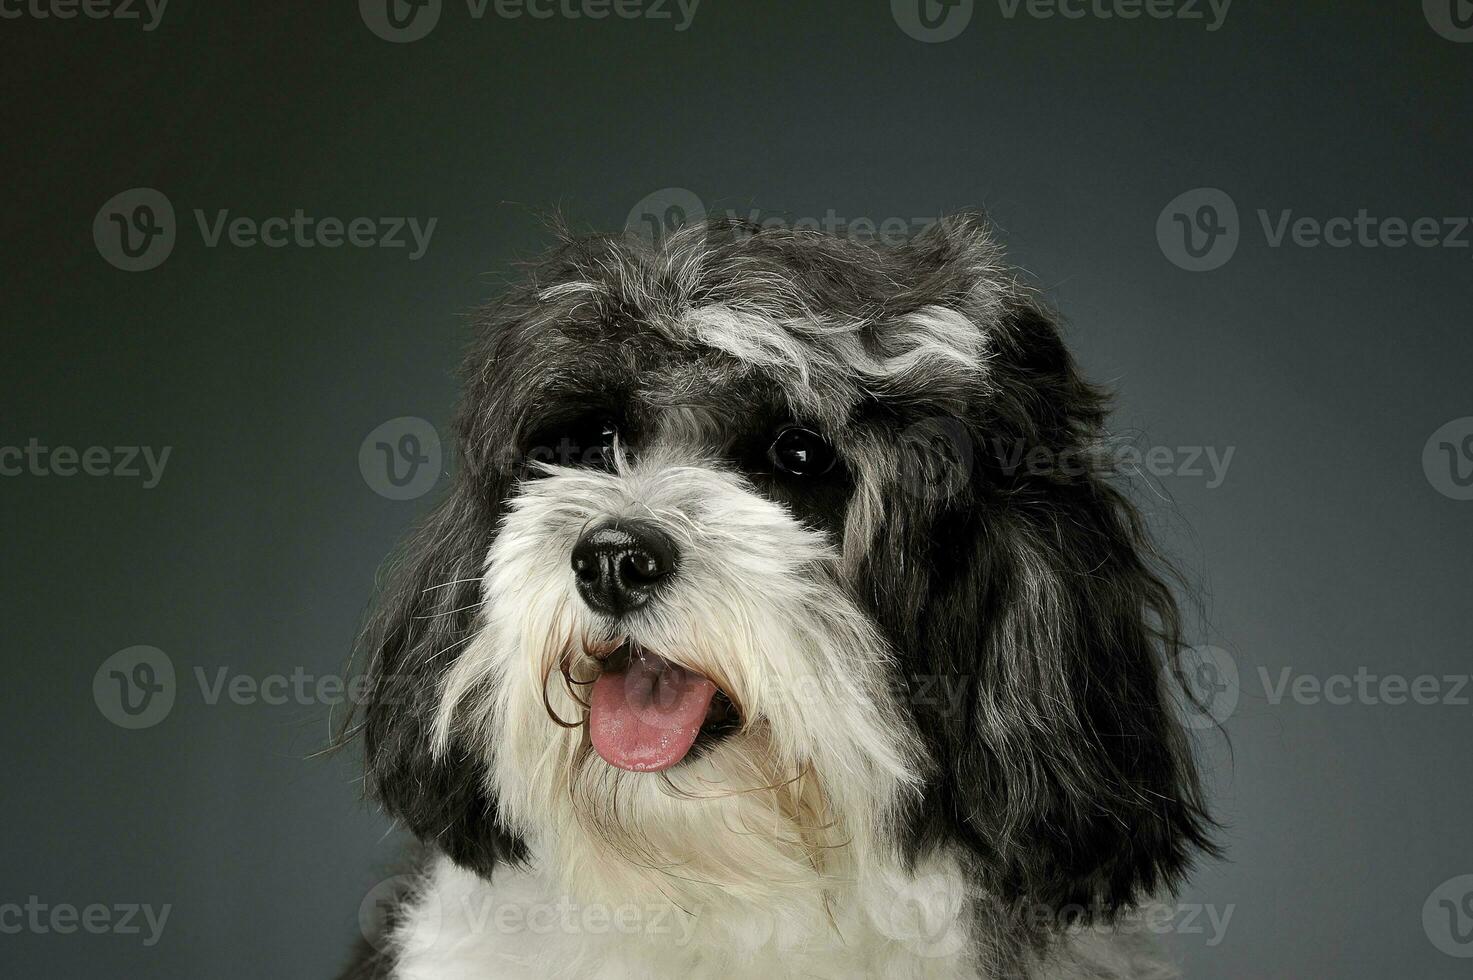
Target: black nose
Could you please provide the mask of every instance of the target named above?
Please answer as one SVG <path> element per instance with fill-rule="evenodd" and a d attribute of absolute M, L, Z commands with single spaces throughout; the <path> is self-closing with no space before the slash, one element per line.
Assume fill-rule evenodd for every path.
<path fill-rule="evenodd" d="M 646 522 L 625 519 L 598 524 L 586 530 L 573 549 L 571 559 L 579 593 L 591 609 L 610 615 L 619 615 L 635 609 L 647 602 L 659 584 L 675 571 L 676 551 L 668 537 Z"/>

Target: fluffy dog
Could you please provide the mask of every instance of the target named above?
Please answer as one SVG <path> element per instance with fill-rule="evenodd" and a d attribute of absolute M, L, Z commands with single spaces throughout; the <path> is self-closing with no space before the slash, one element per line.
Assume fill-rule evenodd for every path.
<path fill-rule="evenodd" d="M 380 936 L 362 948 L 347 976 L 426 980 L 485 978 L 1173 977 L 1129 922 L 1141 903 L 1177 885 L 1195 853 L 1212 847 L 1191 752 L 1172 717 L 1170 667 L 1180 646 L 1177 604 L 1135 509 L 1089 460 L 1102 438 L 1107 396 L 1080 376 L 1051 315 L 1003 260 L 981 219 L 962 215 L 894 247 L 726 221 L 683 228 L 654 247 L 626 237 L 569 238 L 481 317 L 456 425 L 460 458 L 449 493 L 409 544 L 361 639 L 372 682 L 361 722 L 370 789 L 427 850 Z"/>

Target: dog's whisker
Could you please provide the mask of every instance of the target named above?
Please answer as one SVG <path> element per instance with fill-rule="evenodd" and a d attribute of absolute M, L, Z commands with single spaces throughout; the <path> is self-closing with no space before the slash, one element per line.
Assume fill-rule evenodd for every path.
<path fill-rule="evenodd" d="M 470 610 L 482 608 L 486 605 L 485 599 L 454 609 L 429 614 L 412 617 L 413 619 L 422 620 L 434 619 L 456 614 Z"/>
<path fill-rule="evenodd" d="M 425 662 L 429 663 L 434 661 L 445 654 L 458 647 L 475 639 L 477 634 L 471 633 L 465 637 L 436 652 L 428 657 Z"/>
<path fill-rule="evenodd" d="M 431 586 L 422 591 L 427 593 L 450 587 L 456 585 L 473 582 L 481 582 L 481 576 L 465 577 Z"/>

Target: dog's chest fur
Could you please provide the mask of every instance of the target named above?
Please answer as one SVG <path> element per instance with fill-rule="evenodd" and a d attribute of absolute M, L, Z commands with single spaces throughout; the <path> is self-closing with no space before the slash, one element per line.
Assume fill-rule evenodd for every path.
<path fill-rule="evenodd" d="M 934 861 L 902 879 L 892 877 L 867 895 L 856 890 L 810 921 L 780 920 L 761 911 L 741 918 L 724 909 L 718 919 L 661 902 L 581 903 L 538 871 L 502 867 L 491 883 L 440 858 L 427 869 L 422 890 L 403 906 L 393 938 L 393 980 L 646 980 L 663 977 L 684 980 L 868 980 L 979 980 L 1017 976 L 1045 980 L 1165 980 L 1179 976 L 1143 938 L 1087 930 L 1072 936 L 1045 957 L 1020 968 L 978 960 L 978 950 L 988 946 L 962 900 L 963 879 L 949 862 Z"/>

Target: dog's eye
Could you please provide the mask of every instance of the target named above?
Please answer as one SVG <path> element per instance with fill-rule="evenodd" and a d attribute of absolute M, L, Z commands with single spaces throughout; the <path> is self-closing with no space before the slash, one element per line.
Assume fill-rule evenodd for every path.
<path fill-rule="evenodd" d="M 533 440 L 527 451 L 527 458 L 532 461 L 570 467 L 611 468 L 613 447 L 619 436 L 618 424 L 609 416 L 592 416 L 540 432 Z"/>
<path fill-rule="evenodd" d="M 809 429 L 793 426 L 780 432 L 768 451 L 768 457 L 778 471 L 795 476 L 817 476 L 826 473 L 834 467 L 837 458 L 834 450 L 822 436 Z"/>

